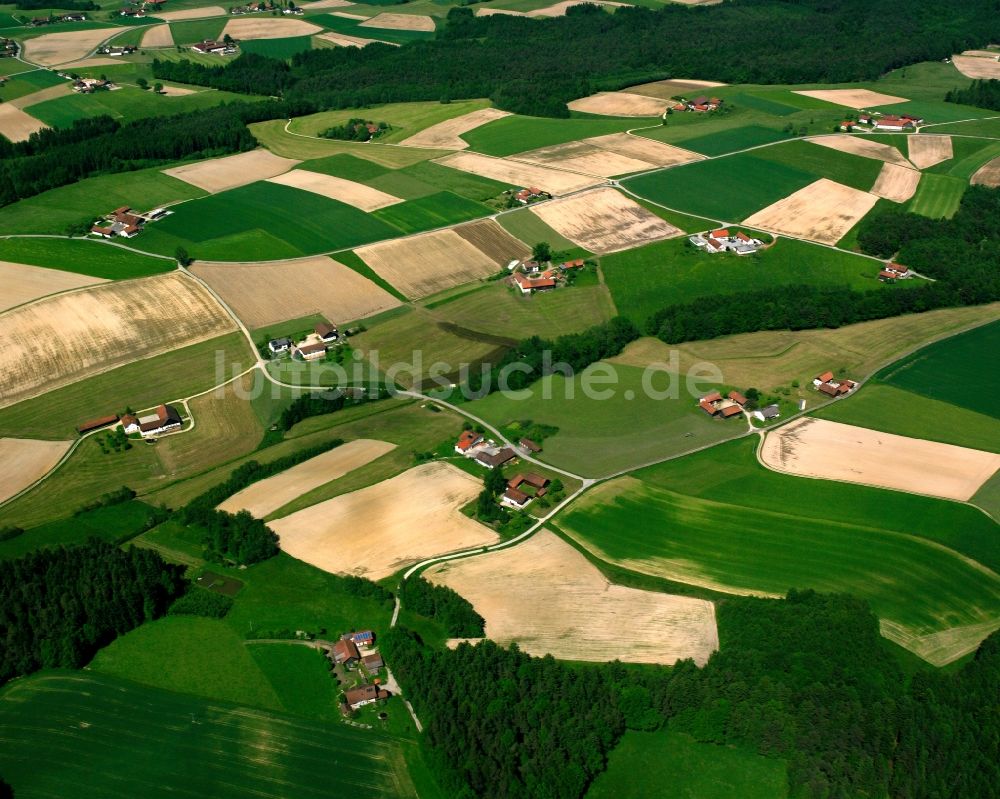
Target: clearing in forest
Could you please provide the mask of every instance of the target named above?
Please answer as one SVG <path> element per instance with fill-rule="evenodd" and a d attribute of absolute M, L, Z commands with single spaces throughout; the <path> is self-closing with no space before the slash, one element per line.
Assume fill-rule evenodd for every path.
<path fill-rule="evenodd" d="M 15 495 L 49 472 L 60 460 L 71 445 L 71 441 L 49 441 L 14 438 L 0 438 L 0 503 Z"/>
<path fill-rule="evenodd" d="M 499 539 L 491 529 L 462 514 L 460 509 L 474 499 L 482 490 L 482 481 L 448 463 L 434 462 L 421 465 L 375 485 L 333 498 L 269 523 L 280 537 L 281 548 L 290 555 L 329 572 L 361 575 L 376 580 L 390 576 L 403 567 L 430 557 L 468 548 L 496 543 Z"/>
<path fill-rule="evenodd" d="M 599 115 L 622 117 L 654 117 L 662 115 L 666 109 L 667 101 L 659 98 L 625 92 L 600 92 L 593 95 L 575 100 L 568 103 L 569 110 Z"/>
<path fill-rule="evenodd" d="M 163 353 L 227 333 L 235 328 L 232 320 L 206 290 L 188 276 L 173 272 L 148 278 L 109 283 L 36 301 L 2 314 L 7 343 L 0 351 L 0 372 L 5 376 L 0 385 L 0 408 L 134 361 Z"/>
<path fill-rule="evenodd" d="M 866 89 L 826 89 L 824 90 L 795 90 L 794 93 L 859 110 L 886 105 L 904 102 L 908 102 L 907 98 L 898 97 L 877 92 Z"/>
<path fill-rule="evenodd" d="M 238 492 L 219 505 L 219 509 L 231 513 L 246 510 L 258 518 L 262 518 L 315 488 L 337 479 L 389 452 L 395 448 L 396 444 L 370 439 L 359 439 L 351 441 L 296 465 L 285 471 L 254 483 Z"/>
<path fill-rule="evenodd" d="M 23 60 L 46 66 L 54 66 L 83 58 L 91 54 L 100 43 L 117 35 L 123 31 L 123 27 L 112 27 L 47 34 L 26 40 L 24 44 Z"/>
<path fill-rule="evenodd" d="M 907 140 L 909 159 L 913 165 L 920 169 L 925 169 L 947 160 L 953 158 L 953 149 L 951 135 L 918 134 L 909 136 Z"/>
<path fill-rule="evenodd" d="M 75 273 L 29 265 L 0 261 L 0 312 L 38 298 L 76 288 L 107 282 L 103 279 Z"/>
<path fill-rule="evenodd" d="M 318 313 L 337 324 L 367 317 L 398 306 L 400 302 L 386 290 L 353 270 L 326 256 L 315 256 L 304 259 L 254 262 L 220 262 L 198 261 L 190 267 L 191 271 L 216 291 L 250 330 L 294 318 L 299 318 Z"/>
<path fill-rule="evenodd" d="M 1000 157 L 997 157 L 985 164 L 972 175 L 971 182 L 974 185 L 983 185 L 989 187 L 1000 187 Z"/>
<path fill-rule="evenodd" d="M 1000 455 L 963 447 L 890 434 L 845 424 L 806 417 L 768 434 L 760 452 L 762 461 L 772 469 L 792 474 L 864 484 L 957 500 L 966 501 L 1000 468 Z"/>
<path fill-rule="evenodd" d="M 166 47 L 170 47 L 174 46 L 174 42 L 171 30 L 168 24 L 156 25 L 146 30 L 141 41 L 141 48 Z"/>
<path fill-rule="evenodd" d="M 875 195 L 848 187 L 822 177 L 808 186 L 748 217 L 743 224 L 769 231 L 826 244 L 835 244 L 863 217 L 868 213 L 878 200 Z"/>
<path fill-rule="evenodd" d="M 460 137 L 464 134 L 485 124 L 510 115 L 511 113 L 494 108 L 484 108 L 433 125 L 401 141 L 401 146 L 461 150 L 468 148 L 469 144 Z"/>
<path fill-rule="evenodd" d="M 885 163 L 871 191 L 875 195 L 899 203 L 909 200 L 915 193 L 921 178 L 921 173 L 917 170 L 891 163 Z"/>
<path fill-rule="evenodd" d="M 874 141 L 847 134 L 839 134 L 806 139 L 811 143 L 859 156 L 913 168 L 913 164 L 909 161 L 894 147 Z"/>
<path fill-rule="evenodd" d="M 487 277 L 497 272 L 497 263 L 463 238 L 451 228 L 378 243 L 359 248 L 355 251 L 377 274 L 409 298 L 418 299 L 458 285 Z"/>
<path fill-rule="evenodd" d="M 679 235 L 683 232 L 614 189 L 602 188 L 579 195 L 538 205 L 530 210 L 541 220 L 571 241 L 593 253 L 604 254 L 624 250 Z"/>
<path fill-rule="evenodd" d="M 276 183 L 306 191 L 351 205 L 368 213 L 403 201 L 399 198 L 361 183 L 329 175 L 301 169 L 295 169 L 281 175 L 267 179 L 268 182 Z"/>
<path fill-rule="evenodd" d="M 600 183 L 600 179 L 590 175 L 583 175 L 568 171 L 552 169 L 502 158 L 493 157 L 471 152 L 460 152 L 436 160 L 435 163 L 495 180 L 516 187 L 535 187 L 555 195 L 570 193 Z"/>
<path fill-rule="evenodd" d="M 220 192 L 283 174 L 299 164 L 299 160 L 284 158 L 274 155 L 266 149 L 257 149 L 251 151 L 215 159 L 206 160 L 162 170 L 163 174 L 173 177 L 212 193 Z"/>
<path fill-rule="evenodd" d="M 525 542 L 510 548 L 432 566 L 423 576 L 432 582 L 446 585 L 468 599 L 486 620 L 486 637 L 504 646 L 514 642 L 527 654 L 573 660 L 670 664 L 689 657 L 702 666 L 719 645 L 713 604 L 709 601 L 611 584 L 585 557 L 551 531 L 543 530 Z"/>
<path fill-rule="evenodd" d="M 323 28 L 303 20 L 293 19 L 284 19 L 240 17 L 235 19 L 230 19 L 223 30 L 223 36 L 228 35 L 237 40 L 254 40 L 287 38 L 317 34 L 323 32 Z"/>
<path fill-rule="evenodd" d="M 370 27 L 394 30 L 432 32 L 436 29 L 433 17 L 423 15 L 405 14 L 382 12 L 364 22 L 360 22 L 360 27 Z"/>

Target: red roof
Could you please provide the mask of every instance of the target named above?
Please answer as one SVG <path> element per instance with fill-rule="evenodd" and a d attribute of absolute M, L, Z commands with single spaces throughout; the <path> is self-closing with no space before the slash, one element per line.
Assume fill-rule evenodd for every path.
<path fill-rule="evenodd" d="M 83 433 L 109 425 L 118 421 L 119 417 L 116 415 L 111 415 L 91 420 L 80 424 L 77 428 L 78 433 Z"/>
<path fill-rule="evenodd" d="M 702 400 L 699 404 L 700 408 L 711 416 L 715 416 L 717 412 L 715 408 L 708 402 L 706 400 Z"/>
<path fill-rule="evenodd" d="M 710 403 L 718 401 L 722 399 L 721 393 L 717 391 L 713 391 L 707 395 L 702 398 L 702 401 Z"/>
<path fill-rule="evenodd" d="M 464 430 L 460 436 L 456 445 L 461 450 L 466 450 L 482 439 L 481 435 L 470 430 Z"/>
<path fill-rule="evenodd" d="M 895 279 L 899 276 L 895 271 L 891 271 L 883 269 L 878 275 L 879 279 L 887 280 L 888 279 Z"/>
<path fill-rule="evenodd" d="M 895 263 L 889 263 L 886 268 L 900 274 L 904 274 L 908 272 L 909 268 L 903 265 Z"/>
<path fill-rule="evenodd" d="M 521 273 L 515 273 L 514 278 L 517 283 L 524 288 L 532 289 L 547 288 L 552 288 L 556 286 L 556 281 L 550 277 L 547 277 L 550 273 L 546 271 L 545 276 L 537 278 L 530 277 Z"/>
<path fill-rule="evenodd" d="M 737 403 L 741 406 L 746 404 L 747 400 L 745 396 L 735 390 L 728 393 L 728 398 Z"/>
<path fill-rule="evenodd" d="M 721 414 L 723 418 L 727 418 L 731 417 L 740 413 L 742 411 L 738 405 L 731 405 L 721 410 Z"/>
<path fill-rule="evenodd" d="M 741 231 L 738 231 L 735 235 L 736 238 L 740 240 L 748 243 L 753 241 L 753 239 Z"/>
<path fill-rule="evenodd" d="M 504 495 L 505 498 L 519 505 L 525 504 L 530 498 L 528 495 L 515 488 L 510 487 L 505 490 Z"/>
<path fill-rule="evenodd" d="M 836 396 L 838 393 L 838 388 L 834 386 L 828 382 L 824 382 L 819 386 L 819 390 L 824 393 L 831 396 Z"/>
<path fill-rule="evenodd" d="M 819 375 L 815 378 L 821 382 L 821 383 L 825 383 L 833 379 L 834 376 L 832 371 L 827 371 Z"/>
<path fill-rule="evenodd" d="M 730 234 L 728 229 L 718 229 L 711 232 L 710 236 L 714 238 L 728 238 Z"/>

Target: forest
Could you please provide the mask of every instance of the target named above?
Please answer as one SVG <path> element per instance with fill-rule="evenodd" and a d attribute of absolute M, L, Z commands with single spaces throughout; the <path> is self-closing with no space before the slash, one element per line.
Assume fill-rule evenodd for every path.
<path fill-rule="evenodd" d="M 127 550 L 92 538 L 85 544 L 72 547 L 46 548 L 17 559 L 0 562 L 0 683 L 42 668 L 79 668 L 89 661 L 96 651 L 124 633 L 147 621 L 160 617 L 185 588 L 184 567 L 166 563 L 155 551 L 131 547 Z"/>
<path fill-rule="evenodd" d="M 945 101 L 960 104 L 969 105 L 992 110 L 1000 110 L 1000 80 L 974 80 L 966 89 L 954 89 L 946 93 Z"/>
<path fill-rule="evenodd" d="M 410 579 L 402 581 L 400 588 L 400 598 L 408 610 L 440 622 L 450 637 L 459 638 L 475 638 L 484 636 L 485 621 L 474 609 L 473 605 L 458 593 L 446 586 L 432 584 L 418 575 Z M 499 474 L 501 470 L 493 470 Z"/>
<path fill-rule="evenodd" d="M 314 49 L 295 54 L 290 66 L 274 60 L 270 78 L 259 57 L 243 64 L 244 56 L 225 68 L 154 62 L 155 77 L 224 88 L 312 101 L 322 108 L 362 107 L 378 103 L 487 97 L 504 110 L 535 116 L 568 116 L 567 101 L 590 93 L 678 75 L 735 83 L 797 83 L 872 80 L 889 70 L 919 61 L 943 59 L 966 48 L 981 46 L 1000 37 L 1000 19 L 991 0 L 845 0 L 834 4 L 823 0 L 742 0 L 719 5 L 690 7 L 671 3 L 654 10 L 638 7 L 618 8 L 612 15 L 595 6 L 575 7 L 564 18 L 536 19 L 499 15 L 476 18 L 470 8 L 453 8 L 437 39 L 395 47 L 377 44 L 361 48 Z M 727 37 L 713 34 L 718 30 L 741 31 L 738 47 Z"/>
<path fill-rule="evenodd" d="M 864 602 L 848 596 L 791 591 L 784 601 L 734 596 L 717 604 L 721 648 L 702 669 L 685 660 L 672 668 L 562 663 L 550 657 L 532 658 L 512 646 L 506 650 L 490 642 L 440 650 L 425 648 L 415 634 L 397 627 L 381 638 L 381 645 L 424 722 L 438 778 L 453 797 L 581 797 L 625 729 L 668 729 L 686 732 L 702 742 L 750 747 L 763 755 L 787 760 L 790 795 L 831 799 L 888 795 L 910 799 L 995 797 L 1000 778 L 1000 715 L 995 712 L 1000 673 L 1000 633 L 986 639 L 972 661 L 952 674 L 925 668 L 908 681 L 878 630 L 878 621 Z"/>

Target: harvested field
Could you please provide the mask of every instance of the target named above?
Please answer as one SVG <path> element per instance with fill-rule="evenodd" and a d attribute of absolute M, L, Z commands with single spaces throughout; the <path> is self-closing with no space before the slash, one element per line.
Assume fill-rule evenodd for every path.
<path fill-rule="evenodd" d="M 532 17 L 556 17 L 565 16 L 569 8 L 585 4 L 589 4 L 613 7 L 621 7 L 628 4 L 607 0 L 562 0 L 549 6 L 533 10 L 526 13 L 525 16 Z"/>
<path fill-rule="evenodd" d="M 1000 455 L 973 449 L 890 434 L 826 420 L 804 418 L 768 434 L 760 451 L 762 462 L 774 470 L 797 475 L 852 482 L 964 501 L 969 499 L 1000 467 Z"/>
<path fill-rule="evenodd" d="M 296 19 L 278 19 L 262 17 L 258 18 L 243 17 L 229 20 L 223 30 L 223 35 L 229 35 L 235 39 L 242 40 L 253 40 L 286 38 L 311 35 L 323 32 L 323 28 L 305 21 Z"/>
<path fill-rule="evenodd" d="M 974 173 L 971 179 L 972 185 L 982 185 L 990 187 L 1000 187 L 1000 156 L 990 161 Z"/>
<path fill-rule="evenodd" d="M 225 9 L 219 6 L 205 6 L 207 7 L 194 8 L 175 11 L 157 12 L 155 16 L 168 22 L 223 16 L 227 13 Z"/>
<path fill-rule="evenodd" d="M 389 576 L 404 567 L 428 557 L 468 548 L 496 543 L 499 539 L 492 530 L 463 515 L 459 510 L 478 495 L 482 487 L 481 480 L 447 463 L 436 462 L 421 465 L 375 485 L 333 498 L 269 523 L 281 539 L 281 548 L 290 555 L 329 572 L 362 575 L 376 581 Z"/>
<path fill-rule="evenodd" d="M 434 162 L 453 168 L 492 179 L 512 186 L 525 187 L 534 186 L 555 195 L 568 193 L 599 184 L 600 179 L 590 176 L 518 162 L 503 158 L 497 158 L 469 152 L 451 154 Z"/>
<path fill-rule="evenodd" d="M 690 92 L 699 92 L 704 89 L 725 86 L 726 84 L 717 82 L 681 79 L 673 79 L 653 82 L 629 87 L 630 93 L 643 95 L 668 100 L 677 95 L 684 95 Z"/>
<path fill-rule="evenodd" d="M 198 90 L 173 86 L 164 85 L 160 95 L 170 97 L 179 96 L 183 96 L 198 93 Z"/>
<path fill-rule="evenodd" d="M 953 56 L 952 60 L 955 67 L 965 76 L 974 79 L 1000 79 L 1000 63 L 994 53 L 992 58 L 979 56 L 961 55 Z"/>
<path fill-rule="evenodd" d="M 32 105 L 48 100 L 71 95 L 72 94 L 71 83 L 67 80 L 66 82 L 51 86 L 32 93 L 8 100 L 7 104 L 11 105 L 17 108 L 25 109 Z"/>
<path fill-rule="evenodd" d="M 600 92 L 593 95 L 569 102 L 568 106 L 571 110 L 599 115 L 623 117 L 653 117 L 662 115 L 666 109 L 667 101 L 658 98 L 624 92 Z"/>
<path fill-rule="evenodd" d="M 878 198 L 873 194 L 848 187 L 822 177 L 808 186 L 748 217 L 743 224 L 774 232 L 827 244 L 835 244 L 863 217 L 872 209 Z"/>
<path fill-rule="evenodd" d="M 0 261 L 0 312 L 38 298 L 76 288 L 108 282 L 104 279 L 60 270 Z"/>
<path fill-rule="evenodd" d="M 168 24 L 154 26 L 148 29 L 144 34 L 140 45 L 142 48 L 163 47 L 172 47 L 174 43 L 173 37 L 170 28 Z"/>
<path fill-rule="evenodd" d="M 37 301 L 6 312 L 2 317 L 7 336 L 0 353 L 0 370 L 6 379 L 0 384 L 0 407 L 112 369 L 119 366 L 218 336 L 235 329 L 233 322 L 206 290 L 179 271 L 147 278 L 110 283 Z"/>
<path fill-rule="evenodd" d="M 558 659 L 669 664 L 688 657 L 702 666 L 719 645 L 713 604 L 708 601 L 610 584 L 601 573 L 574 548 L 546 529 L 520 545 L 486 554 L 432 566 L 423 576 L 431 582 L 448 586 L 470 601 L 486 621 L 486 637 L 504 646 L 515 641 L 522 650 L 534 656 L 552 655 Z"/>
<path fill-rule="evenodd" d="M 348 0 L 316 0 L 303 4 L 301 7 L 307 10 L 331 8 L 340 8 L 349 7 L 355 5 L 353 2 L 348 2 Z"/>
<path fill-rule="evenodd" d="M 914 166 L 894 147 L 867 139 L 861 138 L 847 134 L 830 135 L 806 139 L 811 143 L 859 156 L 873 159 L 908 167 Z"/>
<path fill-rule="evenodd" d="M 418 299 L 458 285 L 489 276 L 497 271 L 497 263 L 452 230 L 448 229 L 415 235 L 410 237 L 377 243 L 360 248 L 355 251 L 377 274 L 409 298 Z"/>
<path fill-rule="evenodd" d="M 527 161 L 545 166 L 551 166 L 603 177 L 608 177 L 653 169 L 655 165 L 649 162 L 637 159 L 581 141 L 577 141 L 546 147 L 512 156 L 510 158 L 522 161 Z"/>
<path fill-rule="evenodd" d="M 460 138 L 462 134 L 488 123 L 510 115 L 510 113 L 493 108 L 486 108 L 471 112 L 431 126 L 399 142 L 403 146 L 461 150 L 468 148 L 469 144 Z"/>
<path fill-rule="evenodd" d="M 95 67 L 122 65 L 121 58 L 96 57 L 74 61 L 63 66 L 67 68 L 80 69 Z"/>
<path fill-rule="evenodd" d="M 12 104 L 13 103 L 0 103 L 0 134 L 13 142 L 17 142 L 27 140 L 31 134 L 48 127 L 39 120 Z"/>
<path fill-rule="evenodd" d="M 255 329 L 286 320 L 319 313 L 336 323 L 360 319 L 397 306 L 401 303 L 381 287 L 349 268 L 325 256 L 315 256 L 306 259 L 239 263 L 196 262 L 190 270 L 215 290 L 249 328 Z"/>
<path fill-rule="evenodd" d="M 123 31 L 122 27 L 70 31 L 59 33 L 46 34 L 24 41 L 24 60 L 46 66 L 53 66 L 84 58 L 92 53 L 98 44 L 117 35 Z"/>
<path fill-rule="evenodd" d="M 209 192 L 216 193 L 279 175 L 290 170 L 301 161 L 276 156 L 264 149 L 258 149 L 240 154 L 202 161 L 162 170 L 163 174 L 176 178 Z"/>
<path fill-rule="evenodd" d="M 827 90 L 795 90 L 794 93 L 859 110 L 902 102 L 908 102 L 908 99 L 885 94 L 865 89 L 829 89 Z"/>
<path fill-rule="evenodd" d="M 594 253 L 601 255 L 631 248 L 682 234 L 680 230 L 612 188 L 601 188 L 584 194 L 542 204 L 532 208 L 532 213 L 569 240 Z"/>
<path fill-rule="evenodd" d="M 307 170 L 295 169 L 277 177 L 269 178 L 268 182 L 277 183 L 299 189 L 342 202 L 368 212 L 399 203 L 401 199 L 361 183 Z"/>
<path fill-rule="evenodd" d="M 417 15 L 382 12 L 364 22 L 360 23 L 360 27 L 373 27 L 394 30 L 433 32 L 435 28 L 435 23 L 432 17 L 424 15 Z"/>
<path fill-rule="evenodd" d="M 395 448 L 396 444 L 370 439 L 360 439 L 351 441 L 299 464 L 281 473 L 254 483 L 238 492 L 217 507 L 221 510 L 233 513 L 246 509 L 255 517 L 262 518 L 315 488 L 339 478 L 389 452 Z"/>
<path fill-rule="evenodd" d="M 525 17 L 528 15 L 523 12 L 506 9 L 497 9 L 486 7 L 479 7 L 475 12 L 475 16 L 480 17 L 484 17 L 496 15 L 503 15 Z"/>
<path fill-rule="evenodd" d="M 345 34 L 328 32 L 326 33 L 318 34 L 317 38 L 322 39 L 338 46 L 353 47 L 363 47 L 367 45 L 381 40 L 350 36 Z M 385 42 L 381 42 L 385 44 L 392 44 L 397 47 L 396 43 Z"/>
<path fill-rule="evenodd" d="M 345 12 L 339 11 L 335 11 L 331 12 L 332 16 L 355 20 L 366 20 L 370 18 L 370 17 L 364 15 Z"/>
<path fill-rule="evenodd" d="M 953 158 L 953 149 L 951 136 L 947 135 L 918 134 L 910 136 L 907 140 L 909 159 L 911 163 L 919 169 L 924 169 Z"/>
<path fill-rule="evenodd" d="M 453 228 L 454 232 L 482 253 L 493 260 L 499 266 L 505 266 L 512 260 L 517 259 L 521 260 L 530 256 L 531 248 L 513 236 L 501 227 L 493 220 L 482 220 Z"/>
<path fill-rule="evenodd" d="M 0 502 L 7 500 L 29 486 L 49 472 L 60 460 L 70 447 L 71 441 L 49 441 L 14 438 L 0 438 Z"/>
<path fill-rule="evenodd" d="M 704 155 L 672 145 L 625 133 L 615 133 L 582 140 L 584 142 L 609 152 L 646 162 L 655 166 L 671 166 L 703 159 Z"/>
<path fill-rule="evenodd" d="M 895 164 L 885 163 L 871 191 L 875 195 L 899 203 L 909 200 L 915 194 L 922 174 L 917 170 Z"/>

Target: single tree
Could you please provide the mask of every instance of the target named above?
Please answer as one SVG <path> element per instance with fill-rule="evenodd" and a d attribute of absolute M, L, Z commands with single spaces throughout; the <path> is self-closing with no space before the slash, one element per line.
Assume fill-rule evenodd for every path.
<path fill-rule="evenodd" d="M 137 86 L 142 90 L 146 90 L 148 87 L 148 81 L 143 77 L 139 77 L 136 81 Z"/>
<path fill-rule="evenodd" d="M 175 251 L 175 258 L 180 265 L 185 267 L 189 265 L 192 261 L 186 249 L 182 246 L 178 246 Z"/>
<path fill-rule="evenodd" d="M 163 93 L 163 88 L 164 88 L 162 83 L 157 82 L 154 86 L 154 93 L 159 94 Z"/>
<path fill-rule="evenodd" d="M 550 261 L 552 256 L 551 246 L 546 242 L 537 242 L 532 249 L 532 258 L 537 261 L 543 263 Z"/>

